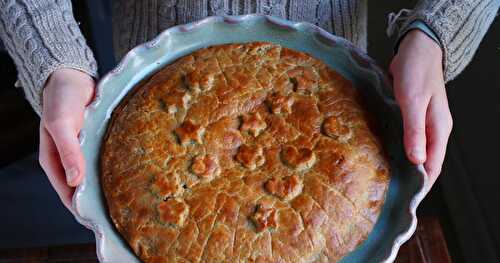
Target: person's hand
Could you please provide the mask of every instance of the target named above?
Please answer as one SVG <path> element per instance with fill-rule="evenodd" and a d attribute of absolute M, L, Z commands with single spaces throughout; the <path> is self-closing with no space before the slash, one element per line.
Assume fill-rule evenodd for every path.
<path fill-rule="evenodd" d="M 404 145 L 409 160 L 416 164 L 423 164 L 430 178 L 431 185 L 433 185 L 441 171 L 442 164 L 444 160 L 448 140 L 452 127 L 452 119 L 445 89 L 442 65 L 442 52 L 438 44 L 424 33 L 418 30 L 409 31 L 401 42 L 397 53 L 391 62 L 390 71 L 393 77 L 393 84 L 395 97 L 401 109 L 404 129 Z"/>
<path fill-rule="evenodd" d="M 80 184 L 85 173 L 84 159 L 81 151 L 78 136 L 79 132 L 82 127 L 85 107 L 87 106 L 93 97 L 95 84 L 92 77 L 80 71 L 67 68 L 63 68 L 53 72 L 45 85 L 43 93 L 43 107 L 40 126 L 40 138 L 39 161 L 48 178 L 64 204 L 68 209 L 72 210 L 71 206 L 74 187 Z"/>

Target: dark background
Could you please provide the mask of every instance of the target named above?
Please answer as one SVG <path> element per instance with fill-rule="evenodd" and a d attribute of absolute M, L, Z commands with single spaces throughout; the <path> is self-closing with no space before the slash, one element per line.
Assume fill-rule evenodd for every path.
<path fill-rule="evenodd" d="M 500 173 L 498 167 L 500 156 L 498 152 L 500 148 L 500 102 L 500 22 L 496 19 L 476 53 L 474 59 L 459 77 L 447 84 L 450 107 L 454 120 L 454 128 L 450 141 L 443 171 L 436 185 L 418 210 L 419 214 L 438 217 L 444 229 L 450 253 L 454 262 L 500 262 L 500 208 Z M 31 228 L 40 236 L 51 235 L 50 230 L 36 229 L 37 224 L 32 221 L 60 220 L 64 226 L 62 232 L 79 232 L 74 239 L 74 243 L 92 241 L 92 235 L 72 221 L 71 216 L 60 204 L 36 162 L 36 151 L 38 147 L 38 130 L 39 118 L 32 110 L 20 89 L 14 87 L 16 76 L 15 67 L 6 53 L 0 52 L 0 78 L 3 84 L 0 88 L 0 159 L 0 202 L 7 217 L 4 228 L 0 228 L 0 247 L 54 245 L 72 242 L 71 233 L 48 244 L 44 244 L 43 238 L 36 242 L 26 236 L 8 237 L 8 224 L 21 220 L 26 221 L 26 228 Z M 109 5 L 104 0 L 74 1 L 75 14 L 99 62 L 101 75 L 113 67 L 115 63 L 112 50 Z M 369 35 L 368 53 L 386 68 L 391 58 L 394 39 L 390 39 L 385 35 L 386 15 L 390 12 L 405 8 L 412 8 L 416 1 L 369 1 L 368 31 Z M 17 191 L 32 193 L 40 193 L 49 192 L 48 197 L 41 196 L 35 204 L 29 204 L 23 209 L 14 209 L 12 203 L 25 201 L 8 199 L 9 194 Z M 14 179 L 29 182 L 23 189 L 11 189 L 9 182 Z M 30 165 L 31 176 L 27 177 L 24 166 Z M 56 211 L 55 215 L 44 215 L 42 211 Z"/>

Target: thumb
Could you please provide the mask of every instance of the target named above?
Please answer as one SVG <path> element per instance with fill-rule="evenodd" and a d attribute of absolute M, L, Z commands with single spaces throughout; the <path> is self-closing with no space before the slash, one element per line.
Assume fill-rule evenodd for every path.
<path fill-rule="evenodd" d="M 413 81 L 409 80 L 406 78 L 400 78 L 405 74 L 397 74 L 394 80 L 394 94 L 401 109 L 403 123 L 404 137 L 403 135 L 405 149 L 408 159 L 415 164 L 420 164 L 424 163 L 427 157 L 426 154 L 426 115 L 429 102 L 429 96 L 419 92 L 419 85 Z"/>
<path fill-rule="evenodd" d="M 61 162 L 64 168 L 68 185 L 73 187 L 78 185 L 81 183 L 85 171 L 83 155 L 81 151 L 78 136 L 78 132 L 74 124 L 68 120 L 64 119 L 52 122 L 46 124 L 46 127 L 50 134 L 55 144 L 61 160 Z"/>
<path fill-rule="evenodd" d="M 415 97 L 406 99 L 400 101 L 401 110 L 403 119 L 404 139 L 404 144 L 407 156 L 410 161 L 416 164 L 420 164 L 424 163 L 427 157 L 426 154 L 426 128 L 425 124 L 426 114 L 426 110 L 428 102 L 419 97 Z"/>

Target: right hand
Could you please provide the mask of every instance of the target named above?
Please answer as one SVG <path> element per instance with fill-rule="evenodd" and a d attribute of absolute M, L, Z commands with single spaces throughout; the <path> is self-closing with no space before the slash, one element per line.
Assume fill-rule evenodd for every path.
<path fill-rule="evenodd" d="M 81 183 L 85 174 L 85 167 L 83 155 L 79 144 L 78 135 L 83 125 L 84 113 L 85 108 L 91 101 L 93 97 L 95 84 L 91 76 L 81 71 L 68 68 L 62 68 L 53 72 L 50 76 L 43 91 L 43 106 L 40 127 L 40 138 L 39 161 L 41 166 L 46 173 L 50 182 L 58 194 L 64 205 L 70 210 L 72 210 L 72 199 L 75 187 Z"/>
<path fill-rule="evenodd" d="M 420 30 L 410 30 L 402 40 L 397 53 L 393 59 L 390 68 L 394 81 L 393 85 L 396 100 L 401 108 L 403 120 L 405 149 L 409 160 L 416 164 L 423 164 L 429 178 L 431 187 L 439 176 L 445 156 L 448 140 L 453 124 L 448 102 L 443 74 L 442 59 L 443 54 L 440 45 Z"/>

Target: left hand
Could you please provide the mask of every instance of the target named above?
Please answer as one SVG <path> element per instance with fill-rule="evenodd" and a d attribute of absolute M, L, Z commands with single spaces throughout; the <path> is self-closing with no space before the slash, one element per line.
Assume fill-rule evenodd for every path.
<path fill-rule="evenodd" d="M 438 44 L 424 33 L 419 30 L 413 30 L 408 32 L 401 42 L 399 48 L 390 65 L 390 71 L 393 77 L 394 94 L 402 112 L 404 131 L 404 146 L 409 160 L 416 164 L 423 164 L 430 180 L 432 186 L 441 172 L 449 136 L 452 129 L 452 119 L 448 103 L 444 82 L 442 63 L 442 51 Z"/>
<path fill-rule="evenodd" d="M 39 162 L 46 173 L 49 180 L 65 206 L 72 212 L 72 199 L 74 191 L 74 187 L 78 186 L 83 180 L 85 172 L 85 164 L 78 137 L 79 132 L 83 125 L 85 107 L 90 103 L 94 93 L 94 81 L 92 77 L 81 71 L 69 68 L 62 68 L 53 72 L 50 76 L 43 90 L 43 107 L 40 126 L 40 141 Z"/>

